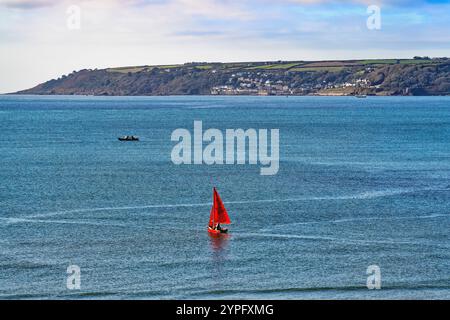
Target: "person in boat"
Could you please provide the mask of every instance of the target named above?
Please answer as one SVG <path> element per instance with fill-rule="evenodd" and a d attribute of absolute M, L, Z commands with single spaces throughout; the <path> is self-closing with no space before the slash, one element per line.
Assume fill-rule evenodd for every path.
<path fill-rule="evenodd" d="M 210 226 L 211 229 L 214 230 L 221 231 L 222 229 L 219 223 L 214 226 Z"/>

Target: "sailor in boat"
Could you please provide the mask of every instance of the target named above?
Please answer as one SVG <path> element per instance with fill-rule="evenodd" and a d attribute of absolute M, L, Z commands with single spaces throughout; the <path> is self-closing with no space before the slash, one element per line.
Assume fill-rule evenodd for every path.
<path fill-rule="evenodd" d="M 227 233 L 227 229 L 226 228 L 222 228 L 220 224 L 220 222 L 219 224 L 218 222 L 216 226 L 210 226 L 211 229 L 214 230 L 225 233 L 226 231 Z"/>
<path fill-rule="evenodd" d="M 228 229 L 224 228 L 221 227 L 220 224 L 215 225 L 217 226 L 209 226 L 209 230 L 210 230 L 216 233 L 227 233 L 228 231 Z"/>

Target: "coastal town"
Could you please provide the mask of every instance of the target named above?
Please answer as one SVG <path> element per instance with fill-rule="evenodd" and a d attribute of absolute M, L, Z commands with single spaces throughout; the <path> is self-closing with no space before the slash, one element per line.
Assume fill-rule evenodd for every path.
<path fill-rule="evenodd" d="M 211 89 L 211 95 L 259 95 L 263 96 L 272 95 L 307 95 L 322 90 L 326 90 L 356 88 L 376 88 L 380 85 L 374 85 L 367 79 L 359 78 L 352 81 L 337 83 L 323 81 L 319 83 L 306 83 L 298 85 L 280 78 L 284 78 L 276 74 L 261 72 L 240 72 L 232 74 L 225 85 L 215 86 Z M 367 72 L 371 72 L 371 68 L 367 68 Z"/>

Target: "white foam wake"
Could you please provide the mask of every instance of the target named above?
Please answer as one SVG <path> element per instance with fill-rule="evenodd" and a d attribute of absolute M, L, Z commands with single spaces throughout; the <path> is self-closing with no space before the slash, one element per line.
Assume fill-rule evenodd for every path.
<path fill-rule="evenodd" d="M 378 198 L 429 190 L 432 189 L 389 189 L 391 190 L 371 191 L 350 195 L 324 196 L 308 196 L 292 198 L 278 199 L 241 200 L 235 201 L 225 201 L 225 204 L 241 204 L 264 203 L 296 202 L 305 201 L 349 200 L 360 200 Z M 70 210 L 65 210 L 29 215 L 20 218 L 28 219 L 43 218 L 62 215 L 91 212 L 111 211 L 130 210 L 139 210 L 157 208 L 171 208 L 194 207 L 200 207 L 211 206 L 211 202 L 207 202 L 205 203 L 168 204 L 156 204 L 137 206 L 106 207 L 74 209 Z"/>
<path fill-rule="evenodd" d="M 317 236 L 301 235 L 289 234 L 267 233 L 233 233 L 233 237 L 261 237 L 278 238 L 293 239 L 308 240 L 327 241 L 344 243 L 363 244 L 363 245 L 368 244 L 368 245 L 373 244 L 400 245 L 415 245 L 422 246 L 426 245 L 431 246 L 437 246 L 446 248 L 450 248 L 448 246 L 437 243 L 422 242 L 412 241 L 408 241 L 392 239 L 380 240 L 375 240 L 355 239 L 331 237 L 325 236 Z"/>
<path fill-rule="evenodd" d="M 78 220 L 42 220 L 38 219 L 20 218 L 0 218 L 0 219 L 12 224 L 19 223 L 33 223 L 56 224 L 68 224 L 85 225 L 100 226 L 105 227 L 103 226 L 108 226 L 127 227 L 127 225 L 125 224 L 112 223 L 108 222 L 107 223 L 103 222 L 82 221 Z"/>
<path fill-rule="evenodd" d="M 48 217 L 60 215 L 65 215 L 73 213 L 97 212 L 106 211 L 110 211 L 133 210 L 138 210 L 154 208 L 164 208 L 187 207 L 193 207 L 210 206 L 212 203 L 199 203 L 195 204 L 163 204 L 136 206 L 111 207 L 84 208 L 81 209 L 65 210 L 51 212 L 39 214 L 29 215 L 25 217 L 27 219 Z"/>
<path fill-rule="evenodd" d="M 259 231 L 268 232 L 276 230 L 281 228 L 304 225 L 325 224 L 332 224 L 352 222 L 362 221 L 362 222 L 366 221 L 387 220 L 404 220 L 427 219 L 431 219 L 443 217 L 450 217 L 450 214 L 441 214 L 435 213 L 437 214 L 432 214 L 420 216 L 417 215 L 388 217 L 372 217 L 350 218 L 346 218 L 331 220 L 316 221 L 294 222 L 287 224 L 280 224 L 274 225 L 268 228 L 264 228 Z"/>

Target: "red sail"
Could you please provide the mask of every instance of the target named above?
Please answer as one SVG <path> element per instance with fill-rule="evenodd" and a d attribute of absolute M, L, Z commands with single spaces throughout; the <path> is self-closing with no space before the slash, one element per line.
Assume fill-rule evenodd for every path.
<path fill-rule="evenodd" d="M 211 209 L 210 217 L 208 226 L 209 225 L 211 227 L 215 227 L 215 224 L 216 226 L 218 220 L 217 211 L 215 208 L 215 205 L 213 205 Z"/>
<path fill-rule="evenodd" d="M 214 227 L 217 223 L 226 224 L 230 224 L 231 222 L 226 209 L 220 197 L 215 188 L 214 187 L 213 204 L 211 211 L 209 223 L 209 226 Z"/>

